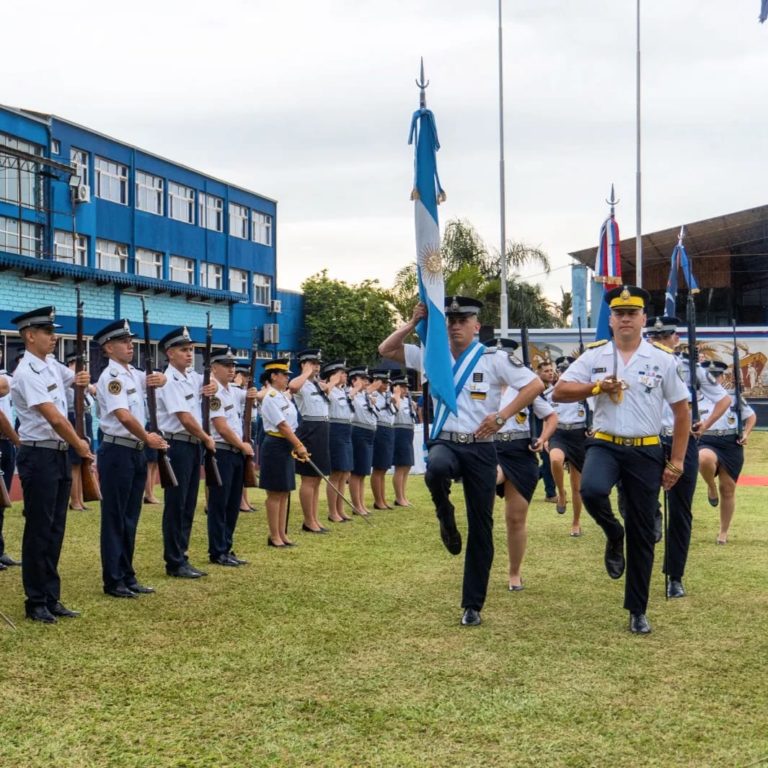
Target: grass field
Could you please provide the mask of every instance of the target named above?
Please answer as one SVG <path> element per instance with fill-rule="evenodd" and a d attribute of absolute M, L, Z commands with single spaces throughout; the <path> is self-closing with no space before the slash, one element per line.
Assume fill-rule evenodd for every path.
<path fill-rule="evenodd" d="M 582 539 L 568 538 L 568 516 L 559 517 L 539 486 L 529 517 L 530 538 L 523 593 L 507 592 L 503 517 L 497 504 L 496 559 L 481 628 L 459 628 L 462 558 L 452 558 L 442 546 L 421 477 L 409 481 L 413 509 L 374 513 L 372 528 L 359 519 L 322 537 L 298 533 L 299 515 L 294 511 L 290 525 L 299 546 L 290 552 L 267 548 L 264 512 L 242 515 L 235 548 L 251 562 L 241 569 L 207 568 L 204 516 L 199 506 L 190 558 L 211 575 L 195 582 L 168 579 L 163 572 L 159 507 L 144 507 L 136 558 L 140 579 L 155 586 L 158 594 L 121 602 L 101 594 L 97 511 L 70 514 L 61 565 L 64 603 L 83 612 L 82 618 L 45 626 L 25 621 L 19 568 L 0 573 L 0 608 L 16 621 L 17 632 L 0 623 L 0 757 L 7 766 L 145 766 L 152 768 L 226 766 L 738 766 L 768 764 L 768 493 L 761 487 L 739 487 L 737 511 L 727 547 L 716 547 L 717 511 L 708 507 L 701 482 L 696 496 L 694 533 L 683 600 L 664 601 L 659 550 L 648 614 L 655 630 L 647 638 L 629 635 L 622 605 L 623 583 L 609 580 L 602 565 L 603 534 L 587 519 Z M 744 474 L 768 475 L 768 434 L 754 434 Z M 7 550 L 18 556 L 22 524 L 18 503 L 6 515 Z M 252 494 L 263 510 L 261 492 Z"/>

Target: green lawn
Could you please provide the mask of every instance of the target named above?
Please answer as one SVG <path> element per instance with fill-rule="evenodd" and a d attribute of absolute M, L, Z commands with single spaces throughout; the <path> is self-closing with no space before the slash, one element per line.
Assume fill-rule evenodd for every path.
<path fill-rule="evenodd" d="M 70 514 L 61 567 L 64 603 L 83 612 L 83 617 L 50 627 L 25 621 L 19 568 L 0 573 L 0 608 L 17 622 L 17 632 L 0 623 L 0 757 L 9 766 L 322 766 L 744 766 L 768 762 L 768 529 L 765 487 L 741 487 L 728 546 L 716 548 L 717 512 L 707 505 L 702 485 L 697 492 L 695 525 L 684 600 L 664 601 L 659 550 L 648 614 L 655 630 L 647 638 L 629 635 L 622 606 L 623 582 L 611 582 L 602 566 L 603 536 L 589 519 L 582 539 L 568 538 L 568 516 L 559 517 L 539 486 L 530 514 L 530 538 L 523 593 L 507 592 L 503 518 L 497 505 L 496 557 L 482 628 L 459 628 L 462 561 L 443 549 L 421 477 L 409 481 L 414 509 L 375 513 L 373 528 L 358 520 L 323 537 L 297 533 L 299 516 L 294 509 L 290 526 L 300 546 L 290 552 L 267 549 L 264 512 L 242 515 L 235 549 L 252 563 L 237 570 L 210 567 L 210 577 L 195 582 L 171 580 L 163 572 L 159 507 L 144 507 L 136 556 L 140 578 L 158 588 L 158 594 L 124 602 L 101 595 L 97 512 Z M 752 437 L 745 474 L 768 474 L 768 433 Z M 10 553 L 18 556 L 22 522 L 18 504 L 6 514 L 5 534 Z M 207 566 L 204 517 L 200 505 L 191 552 L 194 564 Z"/>

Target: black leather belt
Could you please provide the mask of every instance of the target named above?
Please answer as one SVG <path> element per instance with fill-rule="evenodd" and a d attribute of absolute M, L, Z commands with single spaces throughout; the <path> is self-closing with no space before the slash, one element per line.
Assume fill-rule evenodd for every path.
<path fill-rule="evenodd" d="M 530 439 L 530 432 L 526 430 L 527 431 L 500 432 L 495 434 L 494 437 L 495 441 L 500 442 L 507 442 L 525 439 Z"/>

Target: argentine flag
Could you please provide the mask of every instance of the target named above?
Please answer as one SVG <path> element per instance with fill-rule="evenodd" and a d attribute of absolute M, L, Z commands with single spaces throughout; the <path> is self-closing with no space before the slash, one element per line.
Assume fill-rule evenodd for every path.
<path fill-rule="evenodd" d="M 457 410 L 452 358 L 450 354 L 444 307 L 444 286 L 437 207 L 446 198 L 437 174 L 436 155 L 439 145 L 433 113 L 426 108 L 422 91 L 422 107 L 413 114 L 409 136 L 409 145 L 415 143 L 415 180 L 411 197 L 414 201 L 418 280 L 420 299 L 427 307 L 428 317 L 420 322 L 416 330 L 423 344 L 424 368 L 435 407 L 435 414 L 441 414 L 443 423 L 449 412 L 455 414 Z"/>

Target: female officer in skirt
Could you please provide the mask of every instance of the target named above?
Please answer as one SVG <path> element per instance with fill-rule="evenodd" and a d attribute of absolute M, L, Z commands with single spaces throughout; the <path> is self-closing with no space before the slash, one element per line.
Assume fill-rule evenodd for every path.
<path fill-rule="evenodd" d="M 559 403 L 551 402 L 551 389 L 547 398 L 557 415 L 557 428 L 548 442 L 548 451 L 552 473 L 557 489 L 557 513 L 564 514 L 567 508 L 567 497 L 564 486 L 565 463 L 567 460 L 570 479 L 571 497 L 573 505 L 573 515 L 570 533 L 571 538 L 581 536 L 580 518 L 582 506 L 580 492 L 581 472 L 584 465 L 587 423 L 587 403 L 583 401 L 572 403 Z M 566 371 L 574 361 L 573 357 L 561 356 L 555 362 L 558 376 Z"/>
<path fill-rule="evenodd" d="M 414 463 L 414 452 L 413 443 L 415 424 L 417 420 L 416 406 L 409 393 L 409 384 L 406 372 L 404 371 L 391 381 L 393 392 L 393 400 L 396 410 L 394 425 L 394 434 L 395 438 L 393 460 L 394 467 L 393 484 L 396 506 L 406 507 L 410 506 L 406 493 L 406 485 L 409 474 Z"/>
<path fill-rule="evenodd" d="M 295 434 L 298 421 L 298 415 L 294 403 L 286 396 L 289 374 L 288 360 L 283 358 L 271 360 L 265 364 L 265 382 L 268 391 L 262 401 L 261 412 L 265 433 L 261 454 L 260 486 L 267 494 L 266 504 L 269 533 L 267 544 L 272 547 L 294 546 L 286 532 L 289 493 L 295 489 L 295 466 L 294 455 L 300 459 L 307 457 L 307 450 Z"/>
<path fill-rule="evenodd" d="M 331 472 L 329 478 L 333 486 L 343 492 L 348 482 L 353 465 L 353 455 L 351 431 L 351 422 L 354 411 L 351 398 L 346 389 L 347 378 L 346 361 L 337 359 L 324 365 L 321 372 L 321 378 L 327 382 L 335 375 L 335 385 L 328 391 L 329 401 L 329 441 Z M 329 513 L 328 518 L 330 522 L 341 523 L 351 520 L 345 513 L 343 499 L 328 485 L 326 489 Z"/>
<path fill-rule="evenodd" d="M 377 421 L 373 447 L 372 468 L 370 483 L 374 501 L 374 509 L 381 510 L 394 508 L 386 502 L 386 473 L 393 464 L 394 452 L 394 422 L 396 411 L 389 390 L 390 373 L 388 369 L 377 369 L 371 371 L 373 382 L 380 382 L 380 389 L 373 397 L 376 411 Z"/>
<path fill-rule="evenodd" d="M 354 410 L 352 423 L 353 466 L 349 483 L 352 504 L 359 515 L 366 516 L 370 513 L 365 504 L 365 496 L 364 479 L 371 471 L 373 455 L 373 449 L 377 420 L 376 409 L 371 396 L 380 388 L 380 381 L 372 382 L 367 367 L 350 368 L 349 377 L 351 384 L 350 393 Z"/>
<path fill-rule="evenodd" d="M 531 406 L 536 417 L 543 420 L 542 432 L 533 443 L 529 421 L 529 414 L 527 409 L 508 419 L 495 436 L 498 467 L 496 492 L 505 502 L 505 515 L 509 563 L 508 584 L 509 591 L 522 591 L 521 566 L 527 543 L 527 513 L 539 476 L 539 466 L 537 455 L 554 431 L 557 424 L 557 417 L 548 402 L 541 396 L 537 396 Z M 511 361 L 519 363 L 511 354 L 519 345 L 512 339 L 492 340 L 489 346 L 499 346 L 509 351 Z M 499 411 L 517 398 L 518 390 L 508 386 L 501 395 Z"/>
<path fill-rule="evenodd" d="M 720 528 L 716 541 L 719 545 L 726 545 L 729 528 L 735 511 L 735 500 L 736 484 L 744 464 L 744 449 L 749 435 L 756 423 L 756 413 L 743 398 L 740 407 L 742 423 L 742 436 L 738 435 L 738 426 L 736 398 L 732 394 L 732 403 L 728 411 L 705 432 L 699 440 L 699 471 L 708 488 L 707 494 L 709 503 L 714 507 L 720 506 Z M 727 366 L 719 361 L 703 361 L 702 365 L 715 380 L 719 381 Z M 706 399 L 702 399 L 700 407 L 702 411 L 708 407 L 714 407 Z"/>
<path fill-rule="evenodd" d="M 82 460 L 75 450 L 70 446 L 69 451 L 72 479 L 69 508 L 76 511 L 86 511 L 90 508 L 85 506 L 83 496 L 83 485 L 81 471 Z M 92 406 L 94 402 L 95 388 L 93 384 L 89 384 L 84 393 L 84 424 L 85 436 L 91 446 L 94 446 Z M 74 394 L 71 388 L 67 391 L 68 409 L 68 418 L 73 427 L 75 427 Z M 66 356 L 67 367 L 72 371 L 76 371 L 77 353 L 71 353 Z"/>

